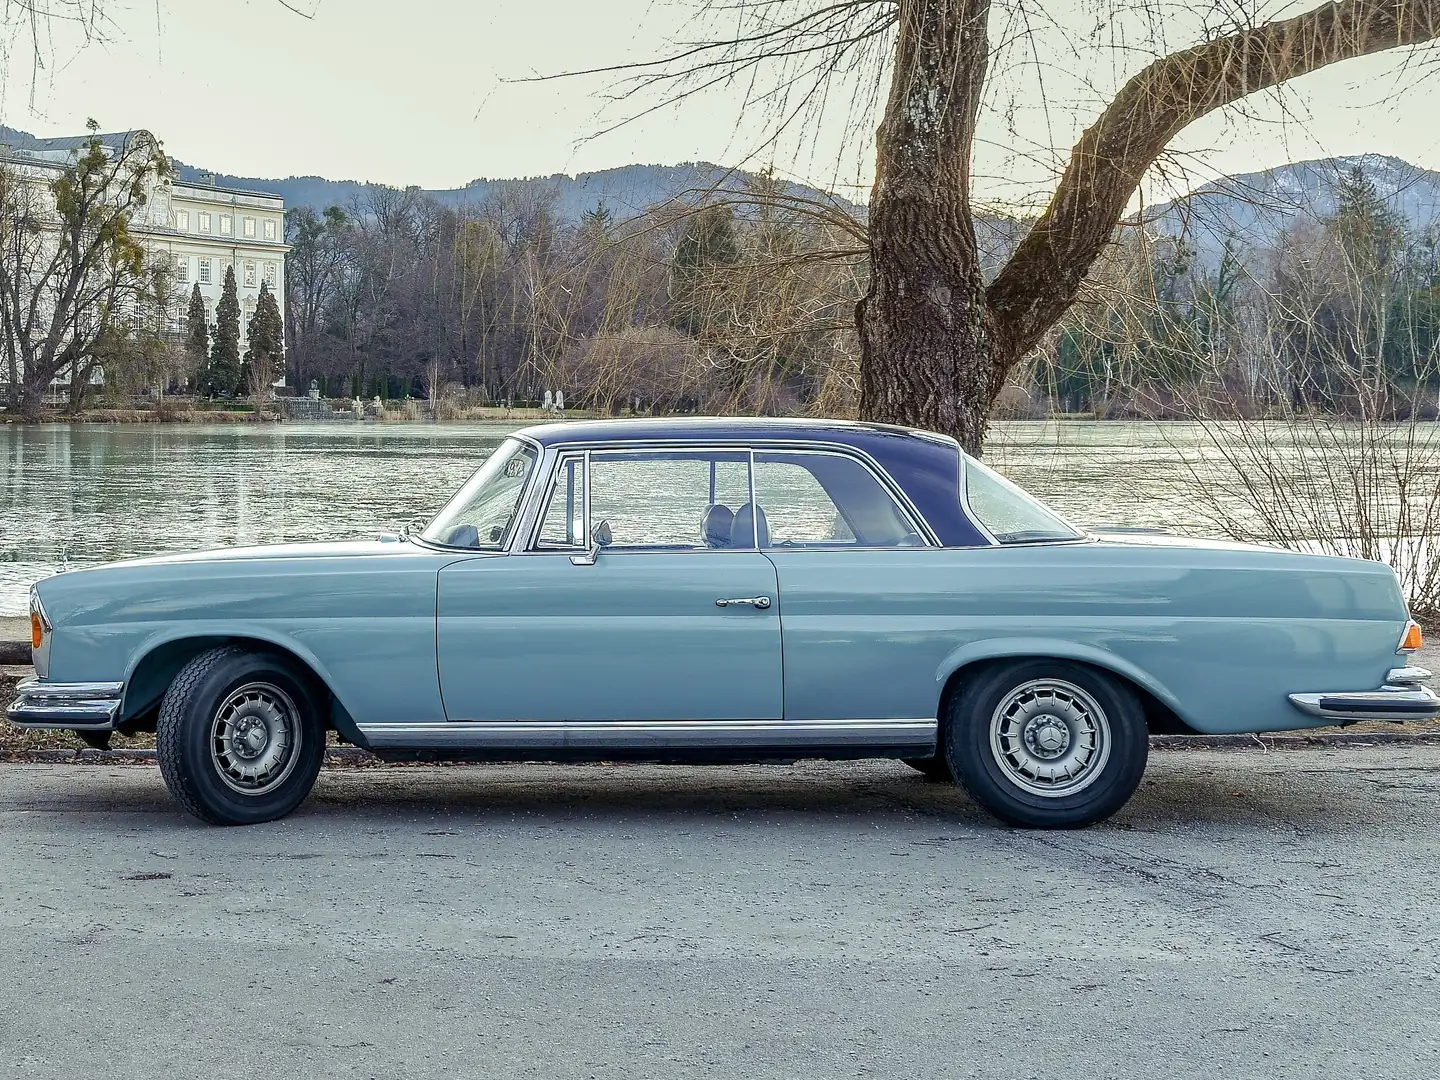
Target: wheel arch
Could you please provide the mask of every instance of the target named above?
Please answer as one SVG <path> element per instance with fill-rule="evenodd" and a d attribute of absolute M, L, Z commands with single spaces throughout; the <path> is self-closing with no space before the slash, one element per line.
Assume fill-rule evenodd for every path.
<path fill-rule="evenodd" d="M 230 645 L 279 656 L 295 664 L 311 677 L 323 695 L 326 711 L 324 719 L 327 728 L 334 728 L 348 741 L 363 747 L 367 743 L 316 657 L 294 644 L 259 635 L 245 634 L 190 634 L 171 637 L 151 642 L 137 656 L 127 673 L 117 728 L 124 730 L 144 730 L 148 719 L 158 712 L 160 701 L 180 670 L 194 657 L 213 648 Z"/>
<path fill-rule="evenodd" d="M 1166 687 L 1135 665 L 1108 651 L 1060 639 L 1038 638 L 1012 638 L 977 642 L 953 651 L 936 672 L 940 688 L 937 711 L 939 738 L 943 740 L 945 716 L 952 698 L 962 684 L 981 670 L 1011 661 L 1039 659 L 1057 659 L 1082 664 L 1118 678 L 1135 693 L 1143 708 L 1147 725 L 1152 734 L 1194 734 L 1198 731 L 1186 721 L 1178 702 Z"/>

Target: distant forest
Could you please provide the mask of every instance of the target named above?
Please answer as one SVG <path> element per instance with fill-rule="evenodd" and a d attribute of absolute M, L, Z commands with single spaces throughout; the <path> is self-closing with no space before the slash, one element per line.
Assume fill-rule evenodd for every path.
<path fill-rule="evenodd" d="M 759 174 L 695 203 L 675 201 L 628 216 L 600 201 L 573 219 L 544 183 L 496 183 L 481 202 L 454 206 L 418 191 L 370 187 L 344 207 L 291 210 L 288 223 L 286 351 L 293 386 L 319 381 L 327 395 L 467 401 L 537 400 L 545 390 L 563 390 L 569 402 L 611 412 L 625 409 L 850 412 L 855 404 L 858 366 L 852 312 L 865 287 L 863 212 Z M 1336 175 L 1324 194 L 1325 212 L 1297 215 L 1282 227 L 1201 239 L 1201 258 L 1193 240 L 1132 222 L 1122 227 L 1076 305 L 1007 387 L 1000 408 L 1010 415 L 1186 416 L 1201 401 L 1255 416 L 1283 401 L 1332 411 L 1433 409 L 1440 381 L 1440 223 L 1402 212 L 1359 162 Z M 992 217 L 980 221 L 980 242 L 995 265 L 1027 227 L 1025 220 Z M 1183 220 L 1171 209 L 1161 225 Z"/>

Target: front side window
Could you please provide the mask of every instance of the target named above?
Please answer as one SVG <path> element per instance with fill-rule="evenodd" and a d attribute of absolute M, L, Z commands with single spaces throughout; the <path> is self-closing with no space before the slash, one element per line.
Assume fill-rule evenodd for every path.
<path fill-rule="evenodd" d="M 257 284 L 257 264 L 253 261 L 246 261 L 244 264 L 244 285 L 253 287 Z"/>
<path fill-rule="evenodd" d="M 243 226 L 243 236 L 247 238 L 254 238 L 256 235 L 256 219 L 252 217 L 244 217 L 242 222 Z"/>
<path fill-rule="evenodd" d="M 762 546 L 777 548 L 916 547 L 928 544 L 877 477 L 862 462 L 841 453 L 757 452 L 755 456 L 755 500 L 761 508 Z"/>
<path fill-rule="evenodd" d="M 272 241 L 276 239 L 277 231 L 275 219 L 265 219 L 263 222 L 263 239 Z"/>
<path fill-rule="evenodd" d="M 971 514 L 1002 544 L 1015 544 L 1082 539 L 1082 535 L 1028 494 L 1002 476 L 972 458 L 966 457 L 964 464 L 966 495 Z"/>
<path fill-rule="evenodd" d="M 754 549 L 755 517 L 750 504 L 749 455 L 745 450 L 680 451 L 592 451 L 589 469 L 589 534 L 610 550 L 677 551 Z M 536 546 L 539 550 L 589 546 L 584 519 L 585 488 L 584 457 L 562 459 L 538 533 Z"/>
<path fill-rule="evenodd" d="M 189 259 L 185 256 L 176 256 L 175 261 L 175 278 L 178 283 L 184 283 L 188 281 L 189 277 Z"/>
<path fill-rule="evenodd" d="M 265 281 L 272 289 L 276 286 L 277 280 L 277 263 L 270 262 L 265 265 Z"/>
<path fill-rule="evenodd" d="M 198 230 L 203 233 L 209 233 L 212 227 L 211 220 L 211 214 L 208 212 L 199 212 L 197 216 Z"/>
<path fill-rule="evenodd" d="M 198 261 L 198 279 L 201 284 L 210 284 L 212 280 L 212 264 L 210 259 L 201 257 Z"/>
<path fill-rule="evenodd" d="M 179 231 L 189 231 L 189 212 L 186 210 L 175 210 L 175 228 Z"/>
<path fill-rule="evenodd" d="M 424 539 L 447 546 L 483 550 L 498 550 L 503 548 L 515 523 L 522 494 L 539 458 L 533 446 L 516 439 L 507 439 L 485 462 L 421 534 Z"/>
<path fill-rule="evenodd" d="M 222 235 L 231 235 L 233 231 L 233 220 L 231 215 L 219 215 L 219 233 Z"/>

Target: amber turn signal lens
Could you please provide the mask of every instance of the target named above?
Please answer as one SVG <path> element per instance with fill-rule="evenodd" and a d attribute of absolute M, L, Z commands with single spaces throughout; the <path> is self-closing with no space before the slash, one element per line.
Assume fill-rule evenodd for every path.
<path fill-rule="evenodd" d="M 1408 625 L 1400 647 L 1400 651 L 1410 651 L 1419 650 L 1423 645 L 1423 634 L 1420 626 L 1412 620 Z"/>
<path fill-rule="evenodd" d="M 32 650 L 40 650 L 43 641 L 44 629 L 40 616 L 37 612 L 31 612 L 30 616 L 32 636 Z"/>

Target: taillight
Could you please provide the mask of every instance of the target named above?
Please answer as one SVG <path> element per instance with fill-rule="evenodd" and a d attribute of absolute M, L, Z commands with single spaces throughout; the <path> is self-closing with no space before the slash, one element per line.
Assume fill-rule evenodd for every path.
<path fill-rule="evenodd" d="M 1408 623 L 1401 643 L 1397 652 L 1409 652 L 1418 650 L 1423 647 L 1423 633 L 1420 625 L 1412 620 Z"/>

